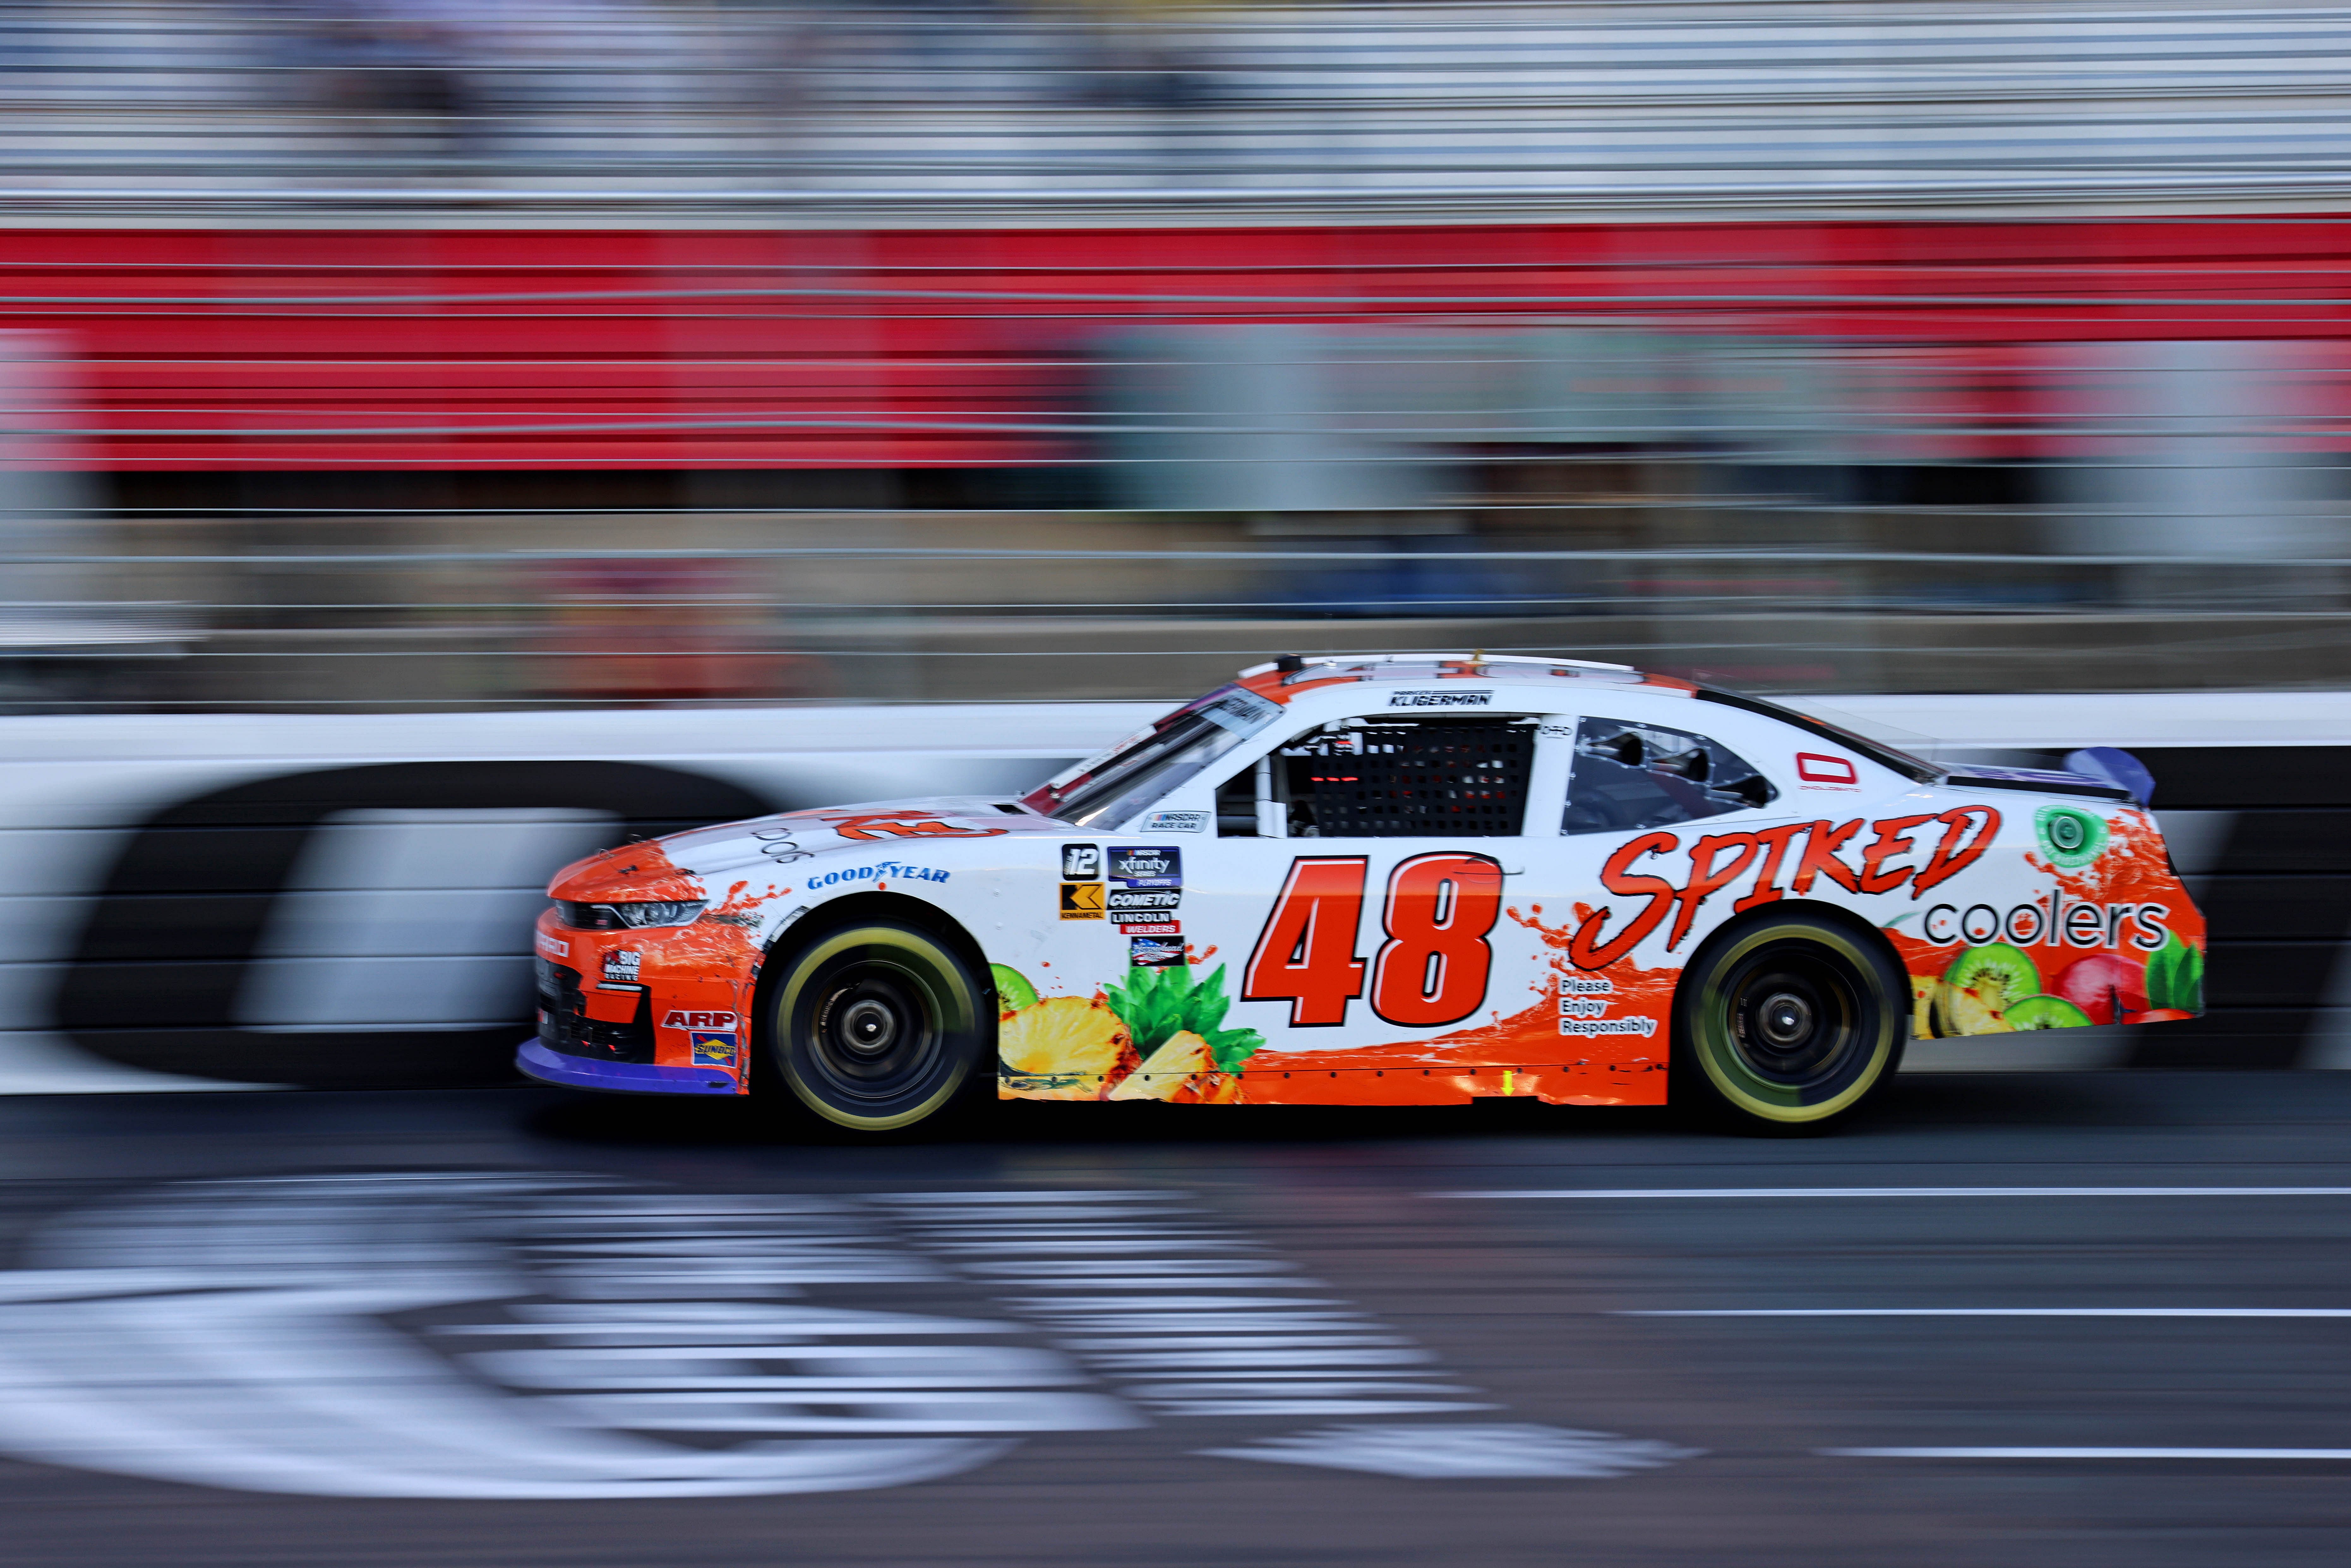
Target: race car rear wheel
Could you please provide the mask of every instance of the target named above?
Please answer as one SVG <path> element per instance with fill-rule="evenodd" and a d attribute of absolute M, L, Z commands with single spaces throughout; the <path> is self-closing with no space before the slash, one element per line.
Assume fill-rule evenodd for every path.
<path fill-rule="evenodd" d="M 1670 1095 L 1740 1131 L 1772 1133 L 1813 1132 L 1858 1109 L 1897 1070 L 1908 1031 L 1908 989 L 1902 975 L 1875 942 L 1839 923 L 1811 915 L 1767 916 L 1717 935 L 1695 957 L 1677 987 Z"/>
<path fill-rule="evenodd" d="M 831 1124 L 859 1132 L 885 1133 L 934 1118 L 974 1091 L 990 1054 L 981 987 L 966 961 L 937 937 L 910 925 L 872 920 L 828 931 L 783 959 L 783 972 L 767 990 L 763 1092 L 780 1087 L 799 1107 Z"/>

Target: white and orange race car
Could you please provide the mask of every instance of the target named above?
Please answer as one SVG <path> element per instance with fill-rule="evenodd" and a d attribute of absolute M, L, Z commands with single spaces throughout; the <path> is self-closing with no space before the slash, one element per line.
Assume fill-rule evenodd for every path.
<path fill-rule="evenodd" d="M 1896 1069 L 1908 1040 L 2193 1017 L 2200 1009 L 2204 927 L 2146 806 L 2147 773 L 2124 752 L 2075 753 L 2068 773 L 1935 765 L 1775 704 L 1617 666 L 1565 660 L 1409 654 L 1282 660 L 1259 666 L 1021 797 L 899 800 L 788 813 L 607 850 L 559 873 L 537 933 L 540 1032 L 518 1052 L 521 1071 L 549 1082 L 604 1090 L 770 1095 L 846 1128 L 904 1127 L 972 1098 L 1404 1105 L 1513 1095 L 1568 1105 L 1689 1103 L 1756 1128 L 1813 1127 L 1858 1108 Z"/>

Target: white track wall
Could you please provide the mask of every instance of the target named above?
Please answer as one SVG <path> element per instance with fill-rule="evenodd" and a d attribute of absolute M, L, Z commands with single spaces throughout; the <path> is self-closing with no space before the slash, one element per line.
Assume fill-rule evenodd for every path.
<path fill-rule="evenodd" d="M 528 930 L 549 872 L 639 824 L 927 794 L 1017 791 L 1148 721 L 1165 704 L 1082 704 L 985 706 L 580 712 L 406 716 L 141 716 L 0 718 L 0 1093 L 230 1089 L 281 1074 L 221 1074 L 223 1063 L 299 1059 L 329 1063 L 409 1052 L 429 1063 L 437 1040 L 474 1041 L 528 1028 Z M 1931 737 L 1947 755 L 2020 758 L 2089 744 L 2200 751 L 2351 746 L 2351 695 L 2198 694 L 2188 695 L 1830 698 L 1842 713 Z M 2132 1052 L 2124 1030 L 2087 1030 L 1917 1046 L 1913 1068 L 2116 1065 Z M 2235 810 L 2164 810 L 2182 870 L 2195 879 L 2225 852 Z M 2331 958 L 2317 970 L 2302 1063 L 2351 1066 Z"/>

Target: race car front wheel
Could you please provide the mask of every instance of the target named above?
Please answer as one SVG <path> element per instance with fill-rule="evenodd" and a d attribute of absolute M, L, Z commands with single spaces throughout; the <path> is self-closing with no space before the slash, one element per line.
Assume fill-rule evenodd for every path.
<path fill-rule="evenodd" d="M 1909 989 L 1889 957 L 1866 937 L 1833 920 L 1793 914 L 1763 918 L 1719 934 L 1696 956 L 1677 987 L 1670 1096 L 1740 1130 L 1768 1133 L 1812 1132 L 1858 1109 L 1897 1069 L 1907 1035 Z"/>
<path fill-rule="evenodd" d="M 783 960 L 783 972 L 765 992 L 763 1092 L 780 1087 L 804 1111 L 842 1128 L 874 1134 L 904 1128 L 939 1114 L 975 1090 L 989 1055 L 982 988 L 965 961 L 935 936 L 909 925 L 871 921 L 828 931 Z"/>

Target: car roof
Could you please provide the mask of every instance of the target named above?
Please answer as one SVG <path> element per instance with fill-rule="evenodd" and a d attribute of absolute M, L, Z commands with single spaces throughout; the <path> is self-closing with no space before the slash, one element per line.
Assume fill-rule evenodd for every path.
<path fill-rule="evenodd" d="M 1642 672 L 1627 665 L 1577 660 L 1440 652 L 1288 657 L 1248 668 L 1238 673 L 1238 684 L 1263 698 L 1286 705 L 1303 694 L 1356 683 L 1425 684 L 1439 681 L 1474 679 L 1557 687 L 1563 681 L 1646 690 L 1683 697 L 1695 695 L 1698 688 L 1689 681 Z"/>

